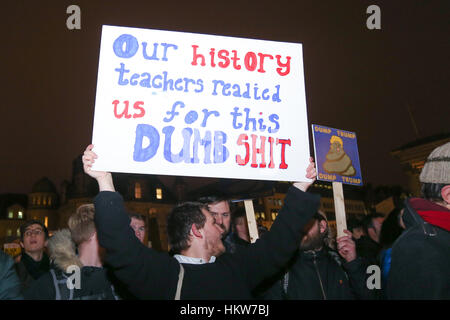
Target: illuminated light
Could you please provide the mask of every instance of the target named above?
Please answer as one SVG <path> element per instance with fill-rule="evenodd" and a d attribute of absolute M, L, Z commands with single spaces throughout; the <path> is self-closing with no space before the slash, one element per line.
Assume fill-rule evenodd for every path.
<path fill-rule="evenodd" d="M 141 199 L 142 197 L 142 192 L 140 183 L 136 182 L 135 185 L 135 199 Z"/>
<path fill-rule="evenodd" d="M 44 220 L 44 224 L 47 229 L 48 227 L 48 217 L 46 216 Z"/>
<path fill-rule="evenodd" d="M 156 198 L 158 199 L 162 199 L 163 197 L 162 193 L 162 189 L 161 188 L 157 188 L 156 191 Z"/>

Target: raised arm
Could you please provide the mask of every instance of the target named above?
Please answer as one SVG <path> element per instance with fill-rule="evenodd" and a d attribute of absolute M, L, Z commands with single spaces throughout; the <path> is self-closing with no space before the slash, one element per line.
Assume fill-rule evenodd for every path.
<path fill-rule="evenodd" d="M 316 172 L 313 160 L 311 159 L 307 170 L 306 177 L 313 180 L 310 182 L 296 182 L 288 191 L 284 200 L 284 204 L 270 230 L 253 244 L 237 252 L 235 259 L 239 260 L 241 267 L 244 272 L 251 288 L 257 286 L 260 282 L 282 270 L 292 257 L 298 248 L 300 243 L 303 228 L 318 210 L 321 196 L 305 192 L 314 181 Z"/>
<path fill-rule="evenodd" d="M 179 271 L 179 263 L 166 253 L 161 253 L 146 247 L 138 240 L 130 226 L 130 219 L 126 213 L 123 199 L 121 195 L 114 191 L 112 176 L 109 172 L 96 171 L 92 170 L 92 165 L 98 157 L 92 150 L 93 146 L 89 145 L 86 149 L 82 158 L 85 173 L 97 180 L 100 192 L 94 200 L 95 210 L 95 221 L 99 243 L 106 251 L 106 264 L 112 268 L 117 278 L 123 282 L 129 291 L 137 297 L 143 299 L 172 299 L 175 294 L 177 276 Z M 165 288 L 165 290 L 155 290 L 155 288 Z"/>

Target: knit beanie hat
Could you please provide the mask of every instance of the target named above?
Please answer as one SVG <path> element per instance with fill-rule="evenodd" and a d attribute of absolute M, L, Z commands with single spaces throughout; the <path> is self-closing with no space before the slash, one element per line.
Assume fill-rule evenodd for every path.
<path fill-rule="evenodd" d="M 450 184 L 450 142 L 434 149 L 429 156 L 424 166 L 420 175 L 420 182 L 424 183 L 445 184 Z"/>

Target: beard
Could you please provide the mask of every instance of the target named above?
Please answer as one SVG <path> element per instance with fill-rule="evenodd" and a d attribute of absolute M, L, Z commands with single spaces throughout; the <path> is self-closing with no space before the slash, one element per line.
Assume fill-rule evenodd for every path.
<path fill-rule="evenodd" d="M 302 239 L 301 243 L 300 244 L 300 250 L 303 251 L 307 251 L 320 249 L 324 244 L 324 239 L 326 235 L 326 232 L 322 233 L 321 234 L 319 230 L 318 232 L 310 236 L 305 235 Z"/>

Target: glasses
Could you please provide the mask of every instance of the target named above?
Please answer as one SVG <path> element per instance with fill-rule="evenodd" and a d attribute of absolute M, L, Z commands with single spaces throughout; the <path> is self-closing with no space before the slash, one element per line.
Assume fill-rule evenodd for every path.
<path fill-rule="evenodd" d="M 29 230 L 24 233 L 25 236 L 30 237 L 33 235 L 37 235 L 37 236 L 42 234 L 43 232 L 43 230 L 41 229 L 37 229 L 33 230 Z"/>

